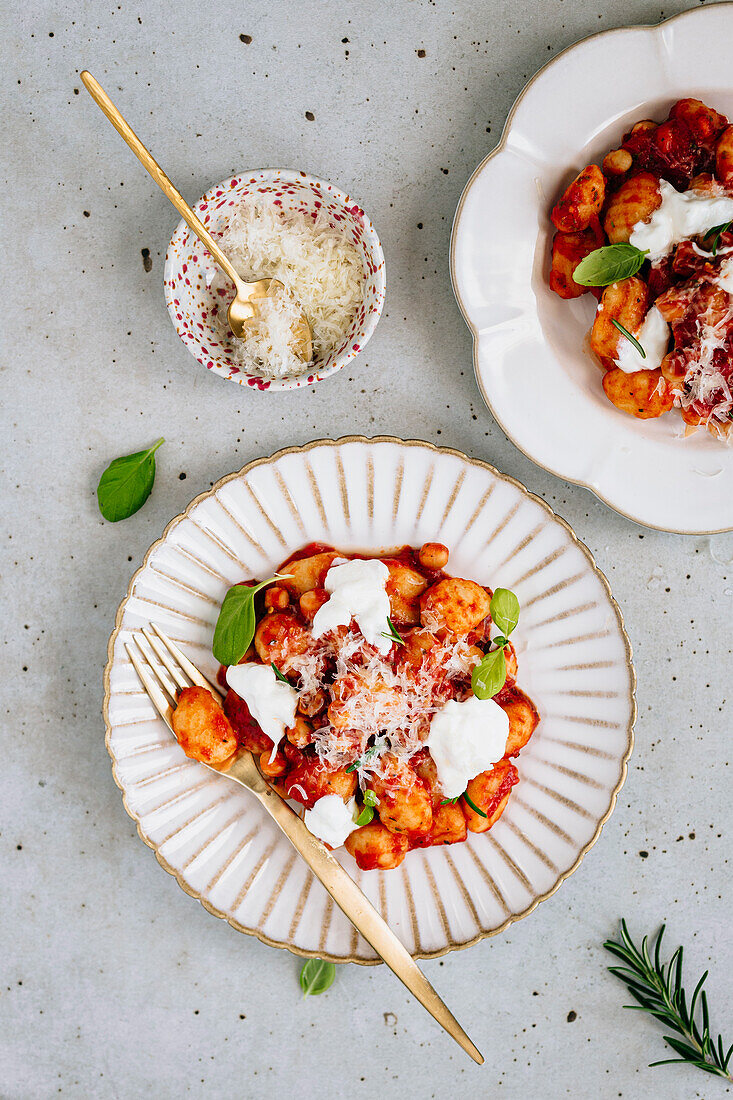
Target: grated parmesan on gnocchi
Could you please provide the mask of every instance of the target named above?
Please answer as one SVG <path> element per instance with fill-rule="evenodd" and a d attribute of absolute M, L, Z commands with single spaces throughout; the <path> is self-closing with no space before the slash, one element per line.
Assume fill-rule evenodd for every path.
<path fill-rule="evenodd" d="M 341 553 L 327 546 L 309 545 L 278 569 L 279 580 L 258 597 L 252 647 L 239 664 L 222 670 L 219 681 L 230 686 L 223 706 L 232 739 L 258 755 L 260 768 L 282 795 L 304 806 L 306 824 L 329 845 L 344 844 L 362 869 L 398 867 L 410 849 L 465 841 L 469 832 L 485 832 L 498 820 L 519 777 L 514 761 L 540 721 L 535 706 L 517 685 L 516 651 L 506 639 L 503 651 L 492 644 L 491 591 L 472 580 L 447 575 L 448 548 L 432 542 L 378 557 Z M 270 726 L 262 709 L 263 693 L 253 702 L 239 694 L 255 677 L 245 669 L 257 670 L 269 693 L 295 704 L 281 740 L 283 709 Z M 488 652 L 506 667 L 506 680 L 493 688 L 493 698 L 473 694 L 472 673 Z M 196 737 L 210 750 L 212 738 L 183 691 L 178 705 L 187 719 L 177 723 L 190 755 L 196 756 Z"/>
<path fill-rule="evenodd" d="M 325 360 L 344 343 L 361 301 L 364 276 L 358 251 L 339 229 L 332 226 L 325 211 L 319 210 L 315 217 L 300 211 L 285 211 L 263 202 L 241 206 L 222 232 L 219 243 L 240 275 L 248 281 L 267 277 L 279 279 L 285 289 L 257 302 L 257 316 L 245 326 L 245 336 L 241 339 L 230 336 L 224 312 L 219 319 L 247 373 L 270 378 L 293 376 L 309 371 L 315 363 Z M 313 339 L 313 361 L 304 363 L 293 350 L 293 331 L 302 310 L 310 323 Z M 223 273 L 212 270 L 211 284 L 216 290 L 229 285 Z"/>

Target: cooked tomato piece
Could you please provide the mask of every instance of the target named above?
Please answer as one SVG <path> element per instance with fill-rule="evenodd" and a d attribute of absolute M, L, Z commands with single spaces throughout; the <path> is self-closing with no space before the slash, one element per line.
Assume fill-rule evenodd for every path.
<path fill-rule="evenodd" d="M 657 176 L 667 179 L 679 190 L 684 190 L 693 176 L 706 167 L 711 157 L 696 141 L 688 124 L 680 119 L 671 119 L 655 127 L 631 133 L 624 139 L 623 147 L 633 154 L 635 164 Z"/>
<path fill-rule="evenodd" d="M 700 146 L 708 150 L 712 149 L 718 137 L 728 123 L 728 119 L 699 100 L 691 98 L 678 100 L 671 108 L 669 114 L 670 119 L 676 119 L 685 123 L 688 127 L 695 142 Z"/>
<path fill-rule="evenodd" d="M 357 779 L 355 772 L 347 772 L 345 768 L 337 768 L 326 765 L 312 752 L 301 752 L 288 742 L 284 742 L 281 747 L 286 758 L 291 765 L 285 780 L 286 796 L 300 802 L 307 808 L 312 808 L 316 801 L 328 795 L 337 794 L 346 802 L 356 791 Z"/>
<path fill-rule="evenodd" d="M 256 754 L 271 750 L 273 746 L 272 739 L 263 732 L 257 722 L 253 719 L 245 701 L 230 688 L 224 700 L 224 710 L 235 732 L 240 744 Z"/>

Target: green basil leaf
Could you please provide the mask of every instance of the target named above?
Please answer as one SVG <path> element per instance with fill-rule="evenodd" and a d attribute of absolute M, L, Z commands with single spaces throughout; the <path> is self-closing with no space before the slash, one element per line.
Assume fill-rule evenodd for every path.
<path fill-rule="evenodd" d="M 330 988 L 335 978 L 336 969 L 334 963 L 320 959 L 314 958 L 306 961 L 300 972 L 299 983 L 304 995 L 318 995 Z"/>
<path fill-rule="evenodd" d="M 618 243 L 605 246 L 595 250 L 585 257 L 575 269 L 572 276 L 575 282 L 584 286 L 605 286 L 635 275 L 643 265 L 648 250 L 643 251 L 628 243 Z"/>
<path fill-rule="evenodd" d="M 360 827 L 369 824 L 372 820 L 374 816 L 374 808 L 366 804 L 356 819 L 356 825 Z"/>
<path fill-rule="evenodd" d="M 494 593 L 490 605 L 490 612 L 492 620 L 502 634 L 508 638 L 518 624 L 520 612 L 519 602 L 515 594 L 508 589 L 498 588 Z"/>
<path fill-rule="evenodd" d="M 501 635 L 498 635 L 491 639 L 494 645 L 502 648 L 509 644 L 509 642 L 507 638 Z"/>
<path fill-rule="evenodd" d="M 251 587 L 244 585 L 236 585 L 229 589 L 222 604 L 215 628 L 212 649 L 215 659 L 221 664 L 226 666 L 238 664 L 253 641 L 256 626 L 254 599 L 255 595 L 266 586 L 277 580 L 286 579 L 289 575 L 275 575 Z"/>
<path fill-rule="evenodd" d="M 364 804 L 369 807 L 376 807 L 378 803 L 377 797 L 374 791 L 370 789 L 364 790 Z"/>
<path fill-rule="evenodd" d="M 482 661 L 472 670 L 471 684 L 474 695 L 481 700 L 493 698 L 503 687 L 506 679 L 506 663 L 503 649 L 496 649 L 485 655 Z"/>
<path fill-rule="evenodd" d="M 155 477 L 155 452 L 165 440 L 161 438 L 148 449 L 115 459 L 102 474 L 97 489 L 98 504 L 102 517 L 111 522 L 116 522 L 130 517 L 140 509 L 151 493 Z"/>

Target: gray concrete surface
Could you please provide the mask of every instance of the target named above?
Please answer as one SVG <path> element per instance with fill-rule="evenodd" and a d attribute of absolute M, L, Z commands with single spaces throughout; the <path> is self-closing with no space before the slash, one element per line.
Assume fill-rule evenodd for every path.
<path fill-rule="evenodd" d="M 273 1 L 225 4 L 31 1 L 6 7 L 2 16 L 4 188 L 2 635 L 3 700 L 0 1094 L 4 1097 L 435 1097 L 718 1097 L 727 1086 L 686 1067 L 645 1068 L 667 1052 L 656 1023 L 624 1011 L 625 993 L 608 973 L 601 944 L 624 914 L 637 934 L 668 920 L 670 943 L 685 942 L 690 980 L 709 965 L 713 1017 L 732 1041 L 730 692 L 733 535 L 686 538 L 644 531 L 534 466 L 505 439 L 481 404 L 470 367 L 470 340 L 451 294 L 446 256 L 452 215 L 467 175 L 496 141 L 513 100 L 533 71 L 568 44 L 608 26 L 655 21 L 685 8 L 683 2 L 531 0 L 395 0 L 393 4 Z M 625 613 L 640 676 L 637 745 L 620 802 L 595 849 L 556 895 L 506 934 L 424 967 L 487 1056 L 483 1070 L 471 1065 L 384 969 L 342 968 L 329 994 L 303 1002 L 296 982 L 300 960 L 231 931 L 183 894 L 137 837 L 111 776 L 101 721 L 102 670 L 115 608 L 147 546 L 192 496 L 246 461 L 293 443 L 354 432 L 424 437 L 488 459 L 541 495 L 573 524 L 607 573 Z M 163 255 L 176 217 L 79 85 L 83 66 L 101 79 L 189 198 L 242 167 L 293 166 L 327 177 L 359 197 L 378 227 L 388 259 L 388 300 L 378 331 L 360 361 L 311 392 L 262 396 L 208 376 L 185 351 L 167 319 L 161 288 Z M 153 497 L 134 519 L 105 525 L 96 511 L 94 486 L 109 460 L 165 435 Z"/>

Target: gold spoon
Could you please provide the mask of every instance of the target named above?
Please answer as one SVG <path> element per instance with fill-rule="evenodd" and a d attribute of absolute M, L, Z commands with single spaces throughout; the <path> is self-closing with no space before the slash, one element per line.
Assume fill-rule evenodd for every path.
<path fill-rule="evenodd" d="M 218 265 L 235 285 L 236 294 L 228 309 L 228 323 L 235 336 L 241 338 L 244 334 L 244 326 L 255 317 L 255 301 L 268 296 L 284 286 L 279 280 L 267 278 L 248 283 L 241 278 L 205 227 L 137 136 L 95 78 L 87 71 L 82 71 L 80 77 L 91 96 L 195 234 L 199 237 Z M 293 331 L 292 349 L 304 363 L 312 359 L 312 332 L 303 312 Z"/>

